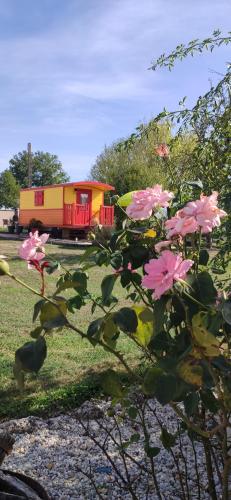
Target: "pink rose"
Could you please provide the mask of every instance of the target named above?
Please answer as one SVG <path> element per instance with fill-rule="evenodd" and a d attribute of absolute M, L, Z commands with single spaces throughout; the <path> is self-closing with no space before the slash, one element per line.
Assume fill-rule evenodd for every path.
<path fill-rule="evenodd" d="M 216 227 L 220 226 L 221 222 L 220 219 L 227 215 L 225 211 L 221 209 L 217 206 L 218 202 L 218 193 L 214 191 L 210 196 L 206 196 L 201 193 L 200 199 L 189 203 L 180 211 L 184 216 L 194 216 L 203 233 L 207 233 L 212 231 Z"/>
<path fill-rule="evenodd" d="M 175 235 L 179 235 L 183 237 L 187 234 L 193 233 L 197 231 L 199 228 L 198 224 L 195 218 L 196 217 L 181 217 L 180 212 L 177 212 L 176 216 L 173 217 L 165 222 L 165 226 L 168 231 L 167 233 L 167 237 L 170 238 Z"/>
<path fill-rule="evenodd" d="M 169 149 L 167 145 L 165 144 L 161 144 L 159 145 L 155 148 L 155 152 L 159 157 L 163 157 L 164 158 L 169 157 Z"/>
<path fill-rule="evenodd" d="M 218 208 L 217 202 L 218 192 L 214 192 L 209 197 L 202 194 L 199 200 L 188 202 L 184 208 L 178 211 L 174 217 L 165 222 L 165 226 L 168 231 L 166 236 L 170 238 L 175 235 L 185 236 L 187 234 L 193 233 L 197 231 L 201 228 L 201 233 L 208 233 L 212 231 L 214 227 L 218 227 L 221 223 L 220 219 L 227 215 L 225 211 Z"/>
<path fill-rule="evenodd" d="M 163 191 L 161 186 L 157 184 L 151 188 L 147 188 L 146 190 L 138 191 L 134 193 L 132 199 L 132 203 L 127 207 L 126 212 L 128 216 L 135 220 L 143 220 L 149 218 L 152 214 L 153 209 L 159 207 L 169 207 L 169 201 L 174 197 L 173 193 L 167 191 Z"/>
<path fill-rule="evenodd" d="M 166 241 L 162 241 L 154 245 L 156 246 L 154 247 L 156 252 L 159 253 L 161 252 L 163 248 L 169 247 L 172 243 L 172 241 L 170 240 L 164 240 Z"/>
<path fill-rule="evenodd" d="M 174 281 L 181 279 L 185 279 L 186 274 L 193 264 L 193 260 L 183 260 L 180 254 L 176 255 L 172 252 L 168 250 L 165 250 L 158 259 L 151 259 L 144 267 L 146 273 L 142 280 L 142 286 L 149 289 L 153 290 L 153 298 L 158 299 L 168 290 L 173 287 Z"/>
<path fill-rule="evenodd" d="M 27 261 L 28 261 L 28 268 L 32 268 L 34 267 L 33 262 L 37 263 L 45 257 L 45 250 L 43 246 L 47 241 L 49 237 L 49 234 L 44 233 L 39 238 L 38 231 L 33 232 L 35 233 L 30 233 L 30 237 L 23 242 L 19 250 L 19 256 L 23 259 Z"/>

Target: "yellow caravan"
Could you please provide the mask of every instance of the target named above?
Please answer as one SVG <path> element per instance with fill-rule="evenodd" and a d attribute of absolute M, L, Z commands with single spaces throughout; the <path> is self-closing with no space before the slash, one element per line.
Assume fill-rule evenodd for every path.
<path fill-rule="evenodd" d="M 81 182 L 75 182 L 38 187 L 33 187 L 20 190 L 20 206 L 19 225 L 26 228 L 30 227 L 32 218 L 41 222 L 44 228 L 51 230 L 53 233 L 62 231 L 62 237 L 68 237 L 73 233 L 82 232 L 86 233 L 93 227 L 98 224 L 105 226 L 112 226 L 114 222 L 114 206 L 105 206 L 104 197 L 105 192 L 114 190 L 114 187 L 103 183 L 92 181 L 83 181 Z"/>

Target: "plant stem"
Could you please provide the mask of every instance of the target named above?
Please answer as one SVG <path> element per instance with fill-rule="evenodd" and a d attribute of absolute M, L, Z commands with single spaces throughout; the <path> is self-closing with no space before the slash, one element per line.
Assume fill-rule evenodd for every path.
<path fill-rule="evenodd" d="M 208 439 L 204 438 L 202 438 L 202 440 L 204 448 L 206 462 L 206 466 L 208 482 L 209 493 L 212 500 L 217 500 L 216 488 L 214 480 L 214 476 L 213 471 L 211 456 L 210 447 L 210 443 Z"/>
<path fill-rule="evenodd" d="M 200 436 L 208 439 L 210 437 L 210 433 L 207 431 L 202 430 L 202 429 L 189 420 L 179 408 L 176 404 L 177 403 L 172 402 L 170 405 L 174 411 L 180 418 L 180 419 L 184 421 L 188 428 L 193 430 L 196 434 L 200 435 Z"/>

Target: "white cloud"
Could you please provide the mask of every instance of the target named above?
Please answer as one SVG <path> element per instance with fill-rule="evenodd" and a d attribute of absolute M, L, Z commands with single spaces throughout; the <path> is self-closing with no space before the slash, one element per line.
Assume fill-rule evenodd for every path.
<path fill-rule="evenodd" d="M 184 66 L 179 64 L 172 75 L 165 71 L 154 73 L 147 70 L 152 60 L 164 51 L 168 52 L 178 43 L 199 36 L 207 36 L 216 27 L 225 27 L 228 22 L 229 0 L 212 1 L 208 0 L 146 0 L 90 0 L 83 2 L 69 0 L 70 8 L 65 16 L 46 28 L 25 34 L 21 32 L 1 40 L 0 49 L 0 121 L 1 143 L 0 154 L 6 159 L 9 151 L 22 149 L 31 137 L 34 143 L 45 144 L 44 149 L 55 151 L 68 164 L 75 175 L 75 158 L 79 158 L 81 176 L 105 143 L 130 132 L 139 120 L 161 110 L 166 103 L 177 103 L 178 99 L 200 83 L 197 74 L 184 72 Z M 5 7 L 5 20 L 11 15 L 6 2 L 0 1 L 0 15 Z M 187 88 L 182 94 L 181 87 L 185 81 Z M 68 161 L 66 154 L 68 147 L 70 151 Z"/>

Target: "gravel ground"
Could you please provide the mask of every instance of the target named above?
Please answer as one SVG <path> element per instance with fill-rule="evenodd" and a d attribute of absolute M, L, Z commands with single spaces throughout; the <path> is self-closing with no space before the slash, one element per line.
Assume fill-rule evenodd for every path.
<path fill-rule="evenodd" d="M 107 416 L 108 402 L 91 401 L 86 403 L 77 411 L 47 419 L 32 417 L 4 422 L 0 427 L 13 433 L 16 440 L 12 454 L 4 462 L 4 468 L 18 471 L 35 478 L 45 487 L 52 500 L 90 500 L 98 498 L 107 499 L 132 499 L 129 489 L 116 474 L 110 462 L 96 444 L 96 440 L 106 448 L 108 455 L 113 461 L 120 474 L 126 475 L 125 465 L 113 440 L 120 441 L 120 437 L 113 418 Z M 136 463 L 128 459 L 126 465 L 130 480 L 135 490 L 137 499 L 158 499 L 152 480 L 139 468 L 146 465 L 141 439 L 125 449 L 131 454 Z M 154 461 L 156 473 L 160 485 L 162 498 L 170 500 L 179 500 L 183 498 L 179 482 L 179 475 L 176 469 L 171 453 L 162 449 Z M 194 455 L 188 439 L 185 435 L 182 439 L 182 447 L 185 459 L 180 459 L 180 445 L 175 446 L 175 455 L 179 458 L 182 472 L 187 466 L 188 472 L 188 488 L 190 500 L 199 498 L 195 480 L 195 466 Z M 154 416 L 155 402 L 150 402 L 150 408 L 147 412 L 147 428 L 152 438 L 152 446 L 159 447 L 160 428 Z M 208 499 L 202 450 L 198 442 L 197 447 L 197 457 L 200 480 L 202 487 L 201 499 Z M 140 430 L 138 422 L 125 419 L 121 424 L 122 442 L 126 441 Z M 173 431 L 177 429 L 177 421 L 171 411 L 158 407 L 158 414 L 162 423 Z M 99 493 L 98 495 L 90 479 L 83 472 L 93 477 Z M 112 438 L 107 438 L 107 431 L 111 429 Z M 116 415 L 120 414 L 120 409 L 116 409 Z"/>

